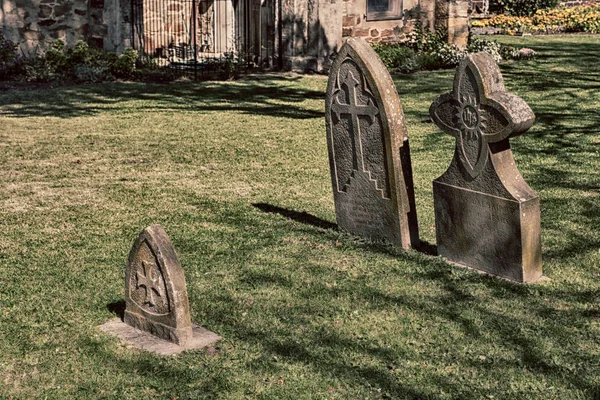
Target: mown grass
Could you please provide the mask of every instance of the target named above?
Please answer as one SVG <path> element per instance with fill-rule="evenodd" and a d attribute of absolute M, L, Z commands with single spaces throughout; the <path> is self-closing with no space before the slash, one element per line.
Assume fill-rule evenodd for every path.
<path fill-rule="evenodd" d="M 336 230 L 328 166 L 323 116 L 326 76 L 272 75 L 237 81 L 156 85 L 117 83 L 0 93 L 0 398 L 325 399 L 447 399 L 520 398 L 571 399 L 600 397 L 599 208 L 600 177 L 600 59 L 598 35 L 499 39 L 535 48 L 537 60 L 501 65 L 508 88 L 528 101 L 538 118 L 532 130 L 512 142 L 519 169 L 541 199 L 544 274 L 552 280 L 532 285 L 517 285 L 449 265 L 437 257 L 414 251 L 407 252 L 355 238 Z M 107 306 L 123 298 L 126 257 L 139 230 L 152 223 L 162 223 L 174 243 L 186 274 L 193 321 L 224 336 L 214 349 L 184 353 L 181 357 L 161 357 L 129 349 L 96 328 L 114 316 Z M 453 140 L 428 121 L 427 111 L 434 96 L 451 89 L 453 71 L 436 71 L 395 78 L 408 121 L 421 235 L 432 250 L 435 243 L 431 181 L 445 170 L 452 156 Z"/>

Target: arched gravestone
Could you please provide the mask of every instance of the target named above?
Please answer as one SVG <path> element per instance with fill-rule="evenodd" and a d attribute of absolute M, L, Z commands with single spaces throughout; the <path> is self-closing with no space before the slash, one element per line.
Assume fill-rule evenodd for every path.
<path fill-rule="evenodd" d="M 520 282 L 533 282 L 542 277 L 540 227 L 540 207 L 539 198 L 523 179 L 516 167 L 509 143 L 509 138 L 524 133 L 533 123 L 535 116 L 523 99 L 506 91 L 501 73 L 493 58 L 485 52 L 467 56 L 457 68 L 452 92 L 442 95 L 435 99 L 430 109 L 430 116 L 441 129 L 455 138 L 455 150 L 453 159 L 447 171 L 433 182 L 433 186 L 438 253 L 450 261 L 487 272 L 508 279 Z"/>
<path fill-rule="evenodd" d="M 192 331 L 185 277 L 171 241 L 162 227 L 158 225 L 153 225 L 143 230 L 138 237 L 130 252 L 126 273 L 125 290 L 126 309 L 124 316 L 124 322 L 134 327 L 148 332 L 163 339 L 185 346 L 192 338 Z"/>
<path fill-rule="evenodd" d="M 123 320 L 116 318 L 102 325 L 100 329 L 116 336 L 135 347 L 164 355 L 174 355 L 186 350 L 197 349 L 208 346 L 219 340 L 219 336 L 201 327 L 191 323 L 185 277 L 174 248 L 164 229 L 157 224 L 142 230 L 130 251 L 126 273 L 125 288 L 125 308 Z"/>
<path fill-rule="evenodd" d="M 418 245 L 419 240 L 408 138 L 402 107 L 394 84 L 387 70 L 373 49 L 363 39 L 351 38 L 344 44 L 330 70 L 326 98 L 326 123 L 331 177 L 338 225 L 351 233 L 379 240 L 385 240 L 405 248 Z"/>

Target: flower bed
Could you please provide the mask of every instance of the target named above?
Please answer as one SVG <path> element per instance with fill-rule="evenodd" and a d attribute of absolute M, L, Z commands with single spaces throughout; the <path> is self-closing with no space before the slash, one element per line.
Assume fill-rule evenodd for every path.
<path fill-rule="evenodd" d="M 478 28 L 492 27 L 501 29 L 503 33 L 511 34 L 528 33 L 551 33 L 574 32 L 596 33 L 600 32 L 600 5 L 585 5 L 569 8 L 563 8 L 547 10 L 539 10 L 531 17 L 522 17 L 503 15 L 497 15 L 490 18 L 472 21 L 472 26 Z"/>

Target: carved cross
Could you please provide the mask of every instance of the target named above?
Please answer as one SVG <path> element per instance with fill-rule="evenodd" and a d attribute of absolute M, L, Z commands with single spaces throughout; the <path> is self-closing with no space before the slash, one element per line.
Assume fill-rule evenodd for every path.
<path fill-rule="evenodd" d="M 358 171 L 360 166 L 360 171 L 365 171 L 362 145 L 359 118 L 361 116 L 367 116 L 372 124 L 373 118 L 380 112 L 373 104 L 370 98 L 365 106 L 358 103 L 357 88 L 360 86 L 361 82 L 355 78 L 352 72 L 348 71 L 340 86 L 346 94 L 346 103 L 340 102 L 340 88 L 336 93 L 334 102 L 331 107 L 332 111 L 336 116 L 339 121 L 341 114 L 350 115 L 352 128 L 353 132 L 352 136 L 353 156 L 353 168 Z"/>
<path fill-rule="evenodd" d="M 439 128 L 456 138 L 456 153 L 459 163 L 471 179 L 475 179 L 488 163 L 489 143 L 497 143 L 525 132 L 533 123 L 535 116 L 524 100 L 517 96 L 506 91 L 500 71 L 496 63 L 489 54 L 482 52 L 465 57 L 457 69 L 452 92 L 444 94 L 436 98 L 430 108 L 430 116 Z"/>
<path fill-rule="evenodd" d="M 136 284 L 137 288 L 144 287 L 145 291 L 145 295 L 144 304 L 147 304 L 151 307 L 156 307 L 155 296 L 162 297 L 161 288 L 161 281 L 160 276 L 156 277 L 153 276 L 153 270 L 154 264 L 142 260 L 142 265 L 143 275 L 138 271 L 136 271 Z"/>

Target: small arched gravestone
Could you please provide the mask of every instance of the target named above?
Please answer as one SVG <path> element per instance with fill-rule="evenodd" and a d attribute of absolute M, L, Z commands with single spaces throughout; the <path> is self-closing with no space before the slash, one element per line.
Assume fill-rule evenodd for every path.
<path fill-rule="evenodd" d="M 342 47 L 330 70 L 326 98 L 326 127 L 330 166 L 337 222 L 340 227 L 356 235 L 387 241 L 405 248 L 414 247 L 419 244 L 419 238 L 407 131 L 401 103 L 394 84 L 386 68 L 369 44 L 359 38 L 349 38 Z"/>
<path fill-rule="evenodd" d="M 105 331 L 113 333 L 137 347 L 163 354 L 175 354 L 185 350 L 195 349 L 207 346 L 217 341 L 219 336 L 191 323 L 185 276 L 171 241 L 163 228 L 159 225 L 154 225 L 142 230 L 130 251 L 126 273 L 125 288 L 125 308 L 123 321 L 111 321 L 100 328 Z"/>
<path fill-rule="evenodd" d="M 518 282 L 533 282 L 542 277 L 540 226 L 540 205 L 539 198 L 523 179 L 516 166 L 509 144 L 509 138 L 523 133 L 533 125 L 535 116 L 524 100 L 506 91 L 501 73 L 494 59 L 485 52 L 467 56 L 457 68 L 452 92 L 444 94 L 435 99 L 430 109 L 430 116 L 441 129 L 455 138 L 455 150 L 453 159 L 447 171 L 433 182 L 437 245 L 439 253 L 450 261 Z"/>

